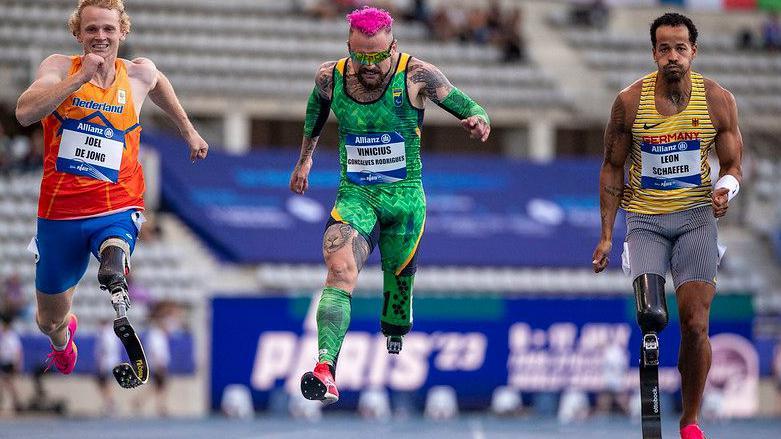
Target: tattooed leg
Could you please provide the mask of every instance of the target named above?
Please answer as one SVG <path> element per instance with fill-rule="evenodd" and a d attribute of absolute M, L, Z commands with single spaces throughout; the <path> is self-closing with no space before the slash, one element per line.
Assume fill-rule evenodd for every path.
<path fill-rule="evenodd" d="M 328 271 L 326 286 L 339 288 L 352 293 L 356 283 L 358 273 L 362 268 L 369 254 L 369 245 L 363 237 L 350 224 L 336 223 L 328 227 L 324 235 L 323 248 L 323 254 Z"/>
<path fill-rule="evenodd" d="M 369 252 L 369 246 L 365 239 L 348 224 L 334 223 L 326 231 L 323 244 L 323 252 L 328 270 L 328 277 L 319 302 L 317 311 L 318 345 L 318 361 L 328 363 L 335 368 L 338 355 L 350 322 L 351 300 L 351 295 L 357 280 L 357 275 L 364 264 Z"/>
<path fill-rule="evenodd" d="M 365 263 L 368 258 L 370 251 L 370 247 L 368 243 L 364 237 L 357 232 L 353 238 L 352 249 L 353 247 L 353 255 L 357 270 L 359 272 L 361 271 Z"/>

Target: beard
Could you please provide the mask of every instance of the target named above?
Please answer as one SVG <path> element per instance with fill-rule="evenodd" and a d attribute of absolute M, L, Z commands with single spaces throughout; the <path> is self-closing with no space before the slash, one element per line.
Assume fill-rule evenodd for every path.
<path fill-rule="evenodd" d="M 669 83 L 673 83 L 681 81 L 683 77 L 685 71 L 682 65 L 676 64 L 668 64 L 662 68 L 662 74 L 665 81 Z"/>
<path fill-rule="evenodd" d="M 358 68 L 357 77 L 358 82 L 367 90 L 375 90 L 381 87 L 384 81 L 385 77 L 380 69 L 376 66 L 367 67 L 367 66 L 362 65 Z"/>

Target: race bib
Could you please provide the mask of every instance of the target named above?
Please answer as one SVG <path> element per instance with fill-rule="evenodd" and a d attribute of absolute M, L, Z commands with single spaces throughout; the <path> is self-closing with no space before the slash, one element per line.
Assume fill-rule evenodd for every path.
<path fill-rule="evenodd" d="M 696 187 L 701 184 L 701 164 L 700 139 L 693 139 L 661 144 L 641 143 L 642 166 L 641 187 L 645 189 L 671 190 L 675 189 Z"/>
<path fill-rule="evenodd" d="M 57 171 L 94 178 L 103 181 L 117 183 L 124 145 L 124 132 L 113 128 L 88 122 L 69 119 L 65 119 L 62 124 L 62 133 L 56 165 Z"/>
<path fill-rule="evenodd" d="M 405 179 L 407 174 L 404 138 L 398 132 L 390 132 L 386 133 L 347 134 L 345 141 L 347 160 L 347 179 L 355 184 L 366 185 L 397 182 Z"/>

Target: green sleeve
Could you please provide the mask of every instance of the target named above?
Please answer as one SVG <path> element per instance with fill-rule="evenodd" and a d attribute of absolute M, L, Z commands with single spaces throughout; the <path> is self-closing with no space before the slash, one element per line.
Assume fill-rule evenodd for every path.
<path fill-rule="evenodd" d="M 485 110 L 467 95 L 454 86 L 453 88 L 444 99 L 439 102 L 435 101 L 440 107 L 452 114 L 459 119 L 465 119 L 472 116 L 477 116 L 483 119 L 486 123 L 490 125 L 490 120 Z"/>
<path fill-rule="evenodd" d="M 304 136 L 311 139 L 319 136 L 329 116 L 331 101 L 323 98 L 318 92 L 317 87 L 314 87 L 310 95 L 307 103 L 305 123 L 304 126 Z"/>

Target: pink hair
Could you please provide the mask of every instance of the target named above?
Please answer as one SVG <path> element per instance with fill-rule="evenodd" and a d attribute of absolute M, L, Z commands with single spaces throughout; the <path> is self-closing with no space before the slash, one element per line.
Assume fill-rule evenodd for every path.
<path fill-rule="evenodd" d="M 362 8 L 356 9 L 346 16 L 346 20 L 350 23 L 350 27 L 370 37 L 376 34 L 381 30 L 390 30 L 393 23 L 393 19 L 388 11 L 382 9 L 365 6 Z"/>

